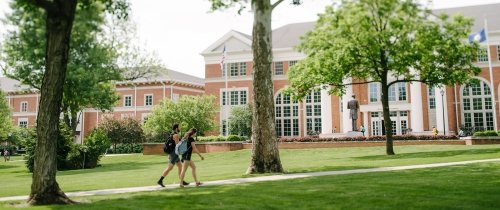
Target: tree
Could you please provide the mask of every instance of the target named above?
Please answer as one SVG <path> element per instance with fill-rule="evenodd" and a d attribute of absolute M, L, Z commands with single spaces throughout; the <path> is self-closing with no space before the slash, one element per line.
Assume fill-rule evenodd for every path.
<path fill-rule="evenodd" d="M 113 146 L 113 150 L 116 150 L 116 145 L 122 143 L 126 144 L 131 143 L 140 143 L 144 141 L 144 133 L 142 129 L 140 121 L 130 117 L 122 119 L 106 118 L 101 124 L 100 122 L 99 128 L 102 129 L 110 140 Z"/>
<path fill-rule="evenodd" d="M 12 139 L 8 139 L 11 138 L 8 133 L 10 133 L 12 137 L 13 124 L 12 126 L 11 112 L 10 108 L 6 99 L 5 94 L 1 89 L 0 91 L 0 141 L 6 141 L 11 143 Z"/>
<path fill-rule="evenodd" d="M 121 74 L 116 64 L 117 54 L 110 45 L 98 39 L 103 33 L 101 27 L 104 23 L 105 8 L 99 3 L 93 3 L 84 8 L 77 8 L 70 44 L 72 46 L 68 60 L 68 72 L 64 84 L 62 104 L 62 112 L 64 117 L 64 121 L 74 132 L 79 122 L 78 113 L 86 107 L 94 107 L 101 110 L 109 110 L 119 98 L 111 82 L 115 80 L 121 80 Z M 8 16 L 7 21 L 11 25 L 16 26 L 18 30 L 12 30 L 7 37 L 3 51 L 6 62 L 4 73 L 11 78 L 15 79 L 36 89 L 40 89 L 45 68 L 44 60 L 46 44 L 44 40 L 45 34 L 45 22 L 43 10 L 38 9 L 30 10 L 24 9 L 22 3 L 14 1 L 11 5 L 13 13 Z"/>
<path fill-rule="evenodd" d="M 248 138 L 251 133 L 252 119 L 252 109 L 250 105 L 247 105 L 243 106 L 237 106 L 232 108 L 231 110 L 231 114 L 228 120 L 229 128 L 229 133 L 235 135 L 244 136 L 248 136 Z"/>
<path fill-rule="evenodd" d="M 272 36 L 271 19 L 273 9 L 285 0 L 278 0 L 273 3 L 269 0 L 251 0 L 251 7 L 254 14 L 254 19 L 252 37 L 253 65 L 253 105 L 252 138 L 252 156 L 250 165 L 247 170 L 247 174 L 256 173 L 273 172 L 278 173 L 283 172 L 279 154 L 275 124 L 274 96 L 273 91 L 272 70 L 271 66 L 273 61 L 272 54 Z M 212 10 L 223 9 L 239 5 L 239 13 L 245 8 L 247 0 L 209 0 L 212 4 Z M 292 0 L 293 4 L 299 4 L 300 1 Z"/>
<path fill-rule="evenodd" d="M 80 1 L 74 0 L 18 0 L 20 7 L 27 13 L 37 10 L 41 10 L 45 19 L 45 58 L 42 63 L 44 72 L 40 88 L 41 95 L 38 115 L 37 120 L 37 142 L 35 150 L 35 161 L 31 191 L 28 203 L 32 205 L 53 204 L 60 204 L 75 203 L 69 199 L 59 187 L 56 178 L 57 167 L 56 156 L 57 140 L 59 133 L 58 127 L 61 110 L 61 104 L 68 63 L 70 48 L 71 33 L 78 4 L 82 8 L 89 9 L 91 5 L 101 1 L 106 9 L 112 13 L 123 17 L 127 17 L 128 4 L 126 0 L 118 0 L 114 1 L 110 0 L 84 0 Z M 33 26 L 37 26 L 44 23 L 37 22 L 33 22 Z M 35 69 L 39 71 L 43 69 Z"/>
<path fill-rule="evenodd" d="M 158 105 L 154 107 L 144 126 L 145 132 L 155 135 L 166 133 L 171 131 L 173 124 L 179 124 L 182 132 L 185 132 L 191 128 L 196 128 L 201 136 L 206 132 L 215 129 L 215 124 L 214 120 L 217 109 L 215 105 L 215 96 L 181 96 L 178 102 L 174 102 L 169 99 L 165 99 Z"/>
<path fill-rule="evenodd" d="M 328 7 L 317 23 L 314 30 L 307 33 L 298 49 L 307 55 L 307 58 L 301 61 L 291 69 L 288 76 L 291 84 L 291 90 L 297 98 L 303 98 L 310 90 L 322 85 L 331 85 L 331 93 L 341 95 L 347 85 L 353 85 L 374 82 L 381 83 L 381 99 L 383 110 L 386 138 L 386 152 L 389 156 L 394 154 L 392 137 L 392 126 L 389 114 L 389 87 L 400 82 L 421 82 L 431 86 L 442 85 L 450 85 L 466 82 L 470 77 L 479 73 L 480 69 L 473 65 L 478 48 L 478 44 L 470 44 L 465 42 L 472 26 L 472 20 L 461 16 L 455 16 L 451 21 L 447 15 L 432 16 L 429 10 L 424 9 L 412 0 L 346 0 L 336 9 Z M 349 78 L 353 79 L 353 83 L 344 83 Z"/>

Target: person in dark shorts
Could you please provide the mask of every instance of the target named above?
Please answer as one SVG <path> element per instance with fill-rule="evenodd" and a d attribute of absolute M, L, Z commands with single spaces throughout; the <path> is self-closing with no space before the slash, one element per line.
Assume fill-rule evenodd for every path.
<path fill-rule="evenodd" d="M 163 183 L 163 179 L 167 176 L 172 169 L 173 169 L 174 165 L 176 165 L 178 169 L 179 178 L 182 170 L 182 166 L 178 156 L 174 151 L 170 153 L 169 152 L 168 157 L 169 157 L 168 164 L 166 168 L 163 172 L 161 177 L 160 178 L 156 183 L 162 187 L 165 187 Z M 173 139 L 176 145 L 179 141 L 179 134 L 180 129 L 178 124 L 174 124 L 172 129 L 172 133 L 169 135 L 173 135 Z M 189 185 L 189 183 L 182 181 L 183 185 Z"/>
<path fill-rule="evenodd" d="M 185 181 L 184 180 L 185 174 L 188 167 L 189 166 L 192 170 L 192 174 L 197 186 L 203 185 L 202 184 L 197 178 L 196 172 L 196 168 L 195 164 L 193 160 L 191 160 L 191 156 L 193 151 L 198 154 L 202 161 L 204 158 L 200 153 L 196 147 L 195 140 L 193 137 L 196 136 L 197 130 L 194 128 L 192 128 L 185 134 L 183 139 L 187 140 L 187 146 L 188 150 L 182 156 L 182 171 L 180 177 L 181 182 Z M 180 187 L 184 187 L 181 183 Z"/>

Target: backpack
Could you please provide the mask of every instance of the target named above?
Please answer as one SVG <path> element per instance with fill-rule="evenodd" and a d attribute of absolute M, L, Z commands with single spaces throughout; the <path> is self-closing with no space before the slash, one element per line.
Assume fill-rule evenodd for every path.
<path fill-rule="evenodd" d="M 187 152 L 188 148 L 187 146 L 188 140 L 182 139 L 181 139 L 177 145 L 175 147 L 175 153 L 178 155 L 182 155 Z"/>
<path fill-rule="evenodd" d="M 175 148 L 176 144 L 175 146 L 175 140 L 174 142 L 173 137 L 174 133 L 173 132 L 169 134 L 168 133 L 167 140 L 164 145 L 164 148 L 163 149 L 165 153 L 169 154 L 173 152 Z"/>

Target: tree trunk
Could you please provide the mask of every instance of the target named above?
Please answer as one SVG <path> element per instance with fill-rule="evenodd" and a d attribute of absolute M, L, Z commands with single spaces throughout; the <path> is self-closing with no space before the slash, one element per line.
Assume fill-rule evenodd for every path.
<path fill-rule="evenodd" d="M 381 81 L 382 96 L 381 97 L 383 109 L 383 115 L 385 127 L 386 143 L 386 154 L 389 155 L 395 155 L 393 148 L 392 124 L 390 117 L 389 96 L 388 98 L 389 90 L 387 78 L 387 74 L 384 75 Z"/>
<path fill-rule="evenodd" d="M 270 0 L 252 0 L 252 8 L 254 12 L 254 18 L 252 38 L 253 62 L 253 102 L 252 141 L 253 145 L 251 162 L 246 174 L 255 173 L 263 173 L 270 172 L 279 173 L 284 171 L 281 164 L 277 142 L 275 126 L 275 113 L 274 106 L 272 72 L 271 66 L 272 62 L 272 35 L 271 22 L 272 8 Z"/>
<path fill-rule="evenodd" d="M 28 203 L 32 205 L 59 204 L 74 203 L 64 193 L 59 187 L 56 180 L 57 164 L 56 160 L 57 142 L 59 131 L 59 125 L 63 87 L 67 67 L 70 37 L 73 22 L 76 8 L 77 0 L 56 0 L 52 1 L 46 1 L 44 5 L 38 5 L 45 9 L 47 15 L 46 20 L 46 49 L 45 66 L 46 68 L 41 88 L 41 93 L 39 109 L 37 120 L 37 144 L 35 150 L 35 158 L 30 197 Z"/>

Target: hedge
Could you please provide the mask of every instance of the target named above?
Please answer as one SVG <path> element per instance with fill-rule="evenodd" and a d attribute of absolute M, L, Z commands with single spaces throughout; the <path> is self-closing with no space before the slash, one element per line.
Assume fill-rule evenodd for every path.
<path fill-rule="evenodd" d="M 365 137 L 361 136 L 355 137 L 348 137 L 326 138 L 313 137 L 307 136 L 309 137 L 282 137 L 277 140 L 280 142 L 330 142 L 353 141 L 386 141 L 386 136 L 375 136 Z M 455 140 L 460 138 L 455 135 L 439 135 L 435 136 L 431 135 L 394 135 L 392 140 L 405 140 L 409 141 L 414 140 Z"/>
<path fill-rule="evenodd" d="M 473 136 L 499 136 L 499 134 L 495 131 L 490 130 L 488 131 L 479 131 L 474 133 Z"/>

